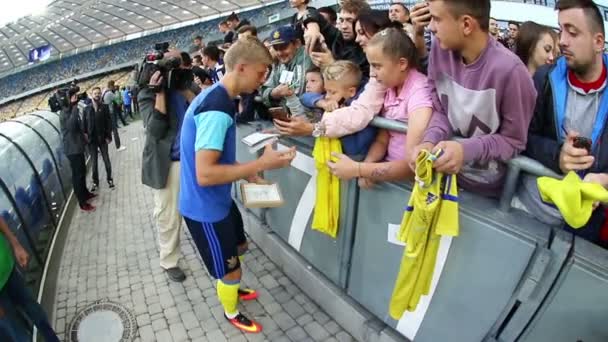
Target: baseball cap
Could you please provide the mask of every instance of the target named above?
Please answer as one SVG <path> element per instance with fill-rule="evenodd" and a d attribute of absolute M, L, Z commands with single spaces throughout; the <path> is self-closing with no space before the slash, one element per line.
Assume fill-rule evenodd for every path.
<path fill-rule="evenodd" d="M 280 45 L 287 44 L 293 41 L 297 38 L 295 30 L 290 26 L 282 26 L 272 32 L 270 36 L 270 45 L 274 46 L 275 45 Z"/>

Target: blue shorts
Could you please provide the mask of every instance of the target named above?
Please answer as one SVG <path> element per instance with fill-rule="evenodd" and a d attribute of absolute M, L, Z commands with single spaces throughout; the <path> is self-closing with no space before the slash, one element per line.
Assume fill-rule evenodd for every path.
<path fill-rule="evenodd" d="M 214 223 L 201 222 L 184 217 L 187 226 L 198 250 L 200 255 L 204 262 L 209 273 L 216 279 L 222 279 L 228 274 L 240 268 L 240 262 L 238 257 L 247 251 L 243 248 L 247 241 L 244 230 L 242 217 L 238 208 L 234 202 L 233 203 L 228 216 L 222 220 Z"/>

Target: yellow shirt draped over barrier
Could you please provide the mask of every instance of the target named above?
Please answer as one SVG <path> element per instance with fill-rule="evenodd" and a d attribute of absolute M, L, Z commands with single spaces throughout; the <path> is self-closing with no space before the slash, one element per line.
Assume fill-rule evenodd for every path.
<path fill-rule="evenodd" d="M 313 155 L 317 172 L 316 200 L 312 228 L 331 236 L 333 238 L 337 237 L 340 206 L 340 180 L 330 172 L 327 164 L 331 159 L 332 152 L 342 153 L 342 146 L 340 140 L 335 138 L 320 137 L 316 139 L 313 151 Z"/>
<path fill-rule="evenodd" d="M 418 156 L 416 162 L 416 181 L 404 215 L 399 233 L 397 238 L 406 244 L 403 255 L 399 272 L 390 302 L 389 315 L 399 321 L 405 310 L 414 311 L 418 304 L 421 296 L 429 293 L 435 265 L 441 235 L 454 236 L 459 235 L 458 204 L 458 189 L 455 175 L 445 175 L 435 172 L 432 168 L 433 162 L 440 156 L 441 150 L 434 154 L 423 150 Z"/>
<path fill-rule="evenodd" d="M 537 183 L 542 200 L 547 203 L 556 205 L 568 225 L 574 228 L 581 228 L 588 222 L 591 217 L 593 210 L 593 206 L 595 202 L 608 203 L 608 191 L 602 185 L 595 183 L 583 182 L 575 172 L 570 171 L 563 180 L 560 180 L 549 177 L 538 177 Z"/>

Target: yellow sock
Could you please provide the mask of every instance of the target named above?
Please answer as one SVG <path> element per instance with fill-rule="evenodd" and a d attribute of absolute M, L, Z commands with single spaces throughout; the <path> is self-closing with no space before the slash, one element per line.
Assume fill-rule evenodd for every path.
<path fill-rule="evenodd" d="M 220 303 L 221 303 L 228 318 L 234 318 L 238 313 L 237 305 L 238 303 L 238 292 L 240 285 L 239 281 L 232 283 L 227 283 L 221 280 L 218 280 L 217 285 L 217 292 Z"/>

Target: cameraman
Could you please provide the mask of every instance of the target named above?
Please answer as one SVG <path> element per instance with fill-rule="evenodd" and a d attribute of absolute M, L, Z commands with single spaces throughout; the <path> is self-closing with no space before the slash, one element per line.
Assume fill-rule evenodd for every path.
<path fill-rule="evenodd" d="M 180 234 L 182 218 L 178 210 L 178 196 L 180 185 L 180 134 L 183 118 L 191 100 L 196 96 L 190 88 L 192 77 L 187 85 L 178 84 L 174 87 L 173 82 L 174 77 L 170 77 L 167 68 L 163 70 L 151 72 L 142 71 L 142 77 L 140 81 L 140 91 L 138 97 L 142 118 L 144 122 L 146 139 L 143 152 L 142 177 L 142 183 L 154 189 L 154 197 L 155 203 L 154 216 L 158 229 L 160 252 L 160 266 L 164 269 L 171 280 L 178 282 L 184 281 L 186 277 L 183 271 L 178 267 Z M 192 71 L 183 62 L 179 51 L 173 50 L 165 53 L 159 64 L 170 65 L 167 61 L 178 59 L 180 64 L 178 68 L 170 70 L 172 76 L 179 75 L 191 75 Z M 154 64 L 144 64 L 147 69 L 153 71 Z M 165 84 L 170 84 L 169 90 Z"/>
<path fill-rule="evenodd" d="M 58 92 L 62 108 L 60 114 L 60 125 L 64 152 L 69 159 L 72 173 L 72 180 L 74 192 L 78 200 L 80 208 L 84 211 L 94 211 L 95 207 L 88 203 L 87 201 L 97 196 L 88 191 L 86 184 L 86 180 L 85 149 L 86 139 L 82 129 L 82 124 L 77 104 L 79 88 L 76 86 L 72 86 L 68 89 L 63 89 Z"/>

